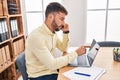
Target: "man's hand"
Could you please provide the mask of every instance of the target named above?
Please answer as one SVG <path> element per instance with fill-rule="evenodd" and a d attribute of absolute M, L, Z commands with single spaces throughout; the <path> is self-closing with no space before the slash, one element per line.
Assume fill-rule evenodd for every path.
<path fill-rule="evenodd" d="M 86 53 L 86 47 L 84 46 L 80 46 L 76 51 L 78 55 L 82 55 Z"/>
<path fill-rule="evenodd" d="M 61 30 L 64 32 L 69 31 L 69 25 L 68 24 L 64 24 Z"/>

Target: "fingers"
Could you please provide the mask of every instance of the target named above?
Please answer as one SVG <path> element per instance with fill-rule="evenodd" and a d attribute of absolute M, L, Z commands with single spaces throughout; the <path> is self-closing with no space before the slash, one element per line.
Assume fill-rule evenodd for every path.
<path fill-rule="evenodd" d="M 92 46 L 83 46 L 86 48 L 90 48 Z"/>
<path fill-rule="evenodd" d="M 82 55 L 85 54 L 86 50 L 86 47 L 84 46 L 80 46 L 82 47 L 79 47 L 76 51 L 78 55 Z"/>
<path fill-rule="evenodd" d="M 65 23 L 63 26 L 64 26 L 62 29 L 62 31 L 69 31 L 69 25 Z"/>

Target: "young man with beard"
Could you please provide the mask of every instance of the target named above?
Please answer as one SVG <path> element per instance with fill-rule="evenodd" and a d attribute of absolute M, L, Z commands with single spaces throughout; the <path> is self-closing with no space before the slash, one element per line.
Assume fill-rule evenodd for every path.
<path fill-rule="evenodd" d="M 45 14 L 45 20 L 44 24 L 36 29 L 30 33 L 26 41 L 26 49 L 25 51 L 26 65 L 28 76 L 30 79 L 31 80 L 57 80 L 57 73 L 58 75 L 57 69 L 61 68 L 62 67 L 67 65 L 79 55 L 81 55 L 85 53 L 85 51 L 86 51 L 84 46 L 79 47 L 76 51 L 71 52 L 70 54 L 66 54 L 63 56 L 56 58 L 54 58 L 54 54 L 55 48 L 57 48 L 63 52 L 66 52 L 68 45 L 69 40 L 68 37 L 69 32 L 69 28 L 68 24 L 65 23 L 65 17 L 68 13 L 66 9 L 60 4 L 56 2 L 52 2 L 47 6 Z M 56 31 L 58 31 L 61 30 L 63 31 L 63 38 L 62 42 L 61 39 L 60 41 L 56 34 Z"/>

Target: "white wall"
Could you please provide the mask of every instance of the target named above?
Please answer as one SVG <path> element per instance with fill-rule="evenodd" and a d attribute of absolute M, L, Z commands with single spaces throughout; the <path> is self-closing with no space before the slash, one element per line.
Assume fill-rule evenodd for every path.
<path fill-rule="evenodd" d="M 84 44 L 86 39 L 86 2 L 87 4 L 86 0 L 62 0 L 63 5 L 65 6 L 68 11 L 68 16 L 67 14 L 66 20 L 70 27 L 70 46 L 79 46 Z"/>

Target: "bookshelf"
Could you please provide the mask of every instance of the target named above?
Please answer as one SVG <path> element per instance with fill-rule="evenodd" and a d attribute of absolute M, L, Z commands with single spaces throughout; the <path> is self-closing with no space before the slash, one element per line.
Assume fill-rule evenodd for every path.
<path fill-rule="evenodd" d="M 20 2 L 20 0 L 0 0 L 0 80 L 17 80 L 20 74 L 20 72 L 17 67 L 15 61 L 16 63 L 16 59 L 19 54 L 24 51 L 25 47 L 25 38 L 23 25 L 22 18 Z"/>

